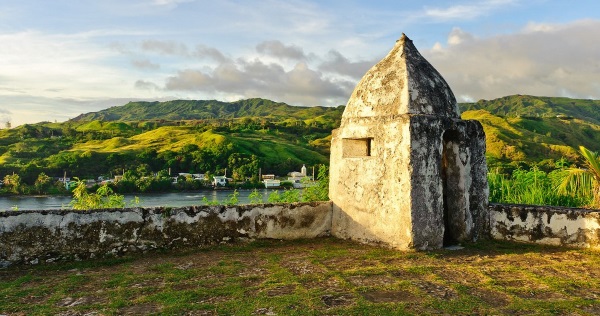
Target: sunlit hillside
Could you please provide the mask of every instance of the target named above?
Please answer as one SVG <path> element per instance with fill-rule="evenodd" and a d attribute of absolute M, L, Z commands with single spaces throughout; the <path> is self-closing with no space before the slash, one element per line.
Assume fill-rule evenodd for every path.
<path fill-rule="evenodd" d="M 116 174 L 142 166 L 147 170 L 159 171 L 170 168 L 175 172 L 222 172 L 241 160 L 256 161 L 264 173 L 285 174 L 306 165 L 328 164 L 331 131 L 338 127 L 344 107 L 297 107 L 262 99 L 250 99 L 231 103 L 210 101 L 133 102 L 98 112 L 85 114 L 67 122 L 28 124 L 8 130 L 0 130 L 0 176 L 17 172 L 27 181 L 33 181 L 41 171 L 56 177 L 67 172 L 84 176 L 95 176 L 101 174 Z M 581 145 L 600 152 L 600 101 L 515 95 L 492 100 L 460 104 L 463 118 L 478 120 L 483 124 L 487 137 L 487 157 L 490 168 L 501 167 L 506 170 L 534 164 L 550 167 L 561 157 L 576 163 L 578 156 L 576 148 Z"/>

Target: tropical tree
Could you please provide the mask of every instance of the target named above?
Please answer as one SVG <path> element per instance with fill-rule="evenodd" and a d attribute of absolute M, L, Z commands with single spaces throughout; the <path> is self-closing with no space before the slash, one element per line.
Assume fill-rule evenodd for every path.
<path fill-rule="evenodd" d="M 600 155 L 596 152 L 592 152 L 583 146 L 579 146 L 580 153 L 584 159 L 585 167 L 587 168 L 578 168 L 572 167 L 565 169 L 565 176 L 558 188 L 560 193 L 561 192 L 573 195 L 575 194 L 592 196 L 593 201 L 591 206 L 596 208 L 600 207 Z"/>
<path fill-rule="evenodd" d="M 6 175 L 3 182 L 4 182 L 4 186 L 8 189 L 8 191 L 15 194 L 19 194 L 22 189 L 21 179 L 19 175 L 17 174 L 13 174 L 11 175 Z"/>
<path fill-rule="evenodd" d="M 38 194 L 42 194 L 47 193 L 49 187 L 50 187 L 52 180 L 49 176 L 42 172 L 43 173 L 40 173 L 35 181 L 34 185 L 35 189 Z"/>

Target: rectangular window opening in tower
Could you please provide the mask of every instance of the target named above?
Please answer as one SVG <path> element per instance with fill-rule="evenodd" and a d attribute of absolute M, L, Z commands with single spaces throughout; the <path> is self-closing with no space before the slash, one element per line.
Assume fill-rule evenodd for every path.
<path fill-rule="evenodd" d="M 372 156 L 373 148 L 373 138 L 359 138 L 355 139 L 347 138 L 342 139 L 342 150 L 344 158 L 359 157 L 367 157 Z"/>

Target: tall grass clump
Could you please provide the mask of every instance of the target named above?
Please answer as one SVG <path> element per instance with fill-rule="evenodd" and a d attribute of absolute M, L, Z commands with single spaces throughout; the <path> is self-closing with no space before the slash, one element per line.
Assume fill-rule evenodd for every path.
<path fill-rule="evenodd" d="M 497 203 L 515 204 L 546 205 L 572 207 L 580 207 L 589 206 L 592 201 L 592 197 L 590 193 L 583 190 L 575 193 L 569 193 L 561 192 L 558 188 L 568 172 L 564 169 L 557 169 L 547 173 L 534 166 L 532 169 L 528 170 L 517 169 L 509 176 L 499 173 L 497 170 L 488 172 L 489 196 L 490 202 Z"/>

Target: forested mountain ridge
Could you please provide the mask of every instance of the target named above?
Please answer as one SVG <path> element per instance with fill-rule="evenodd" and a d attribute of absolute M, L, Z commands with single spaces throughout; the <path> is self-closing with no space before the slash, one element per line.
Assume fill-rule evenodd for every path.
<path fill-rule="evenodd" d="M 574 99 L 563 97 L 543 97 L 524 95 L 513 95 L 491 100 L 480 100 L 474 103 L 463 103 L 459 104 L 461 112 L 472 110 L 484 110 L 494 115 L 502 117 L 545 117 L 576 118 L 588 121 L 595 124 L 600 124 L 600 100 L 582 99 Z"/>
<path fill-rule="evenodd" d="M 225 102 L 214 100 L 177 100 L 162 102 L 148 102 L 142 101 L 130 102 L 122 106 L 118 106 L 99 111 L 80 115 L 70 121 L 91 121 L 95 120 L 112 121 L 171 120 L 227 119 L 246 117 L 266 117 L 290 119 L 314 119 L 321 116 L 328 116 L 335 120 L 339 120 L 344 107 L 325 107 L 317 106 L 313 107 L 293 106 L 284 103 L 258 98 L 229 102 Z"/>

